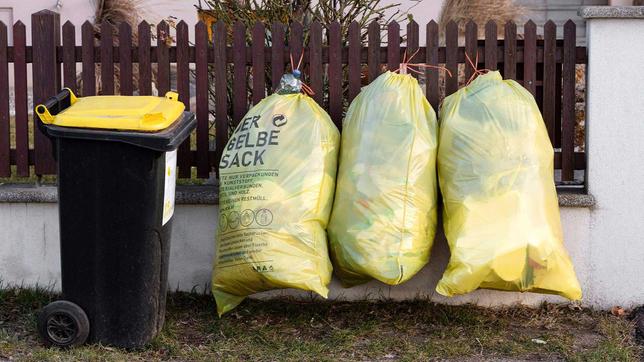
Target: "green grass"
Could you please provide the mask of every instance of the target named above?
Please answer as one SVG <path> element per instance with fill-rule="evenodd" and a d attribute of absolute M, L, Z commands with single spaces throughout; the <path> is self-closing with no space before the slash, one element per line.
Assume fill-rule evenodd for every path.
<path fill-rule="evenodd" d="M 162 333 L 144 349 L 130 352 L 106 346 L 92 345 L 66 351 L 42 348 L 35 333 L 35 314 L 38 309 L 57 297 L 45 289 L 33 290 L 6 288 L 0 291 L 0 360 L 11 358 L 24 361 L 91 360 L 109 361 L 162 360 L 268 360 L 315 361 L 360 360 L 406 361 L 436 359 L 492 359 L 505 358 L 583 361 L 641 361 L 643 349 L 634 340 L 632 323 L 623 317 L 616 317 L 607 313 L 563 305 L 545 304 L 536 309 L 521 307 L 489 309 L 472 306 L 446 306 L 423 301 L 397 302 L 301 302 L 293 300 L 247 301 L 221 319 L 216 316 L 214 303 L 210 296 L 182 293 L 170 294 L 168 301 L 167 321 Z M 544 340 L 546 344 L 534 343 L 534 339 Z"/>

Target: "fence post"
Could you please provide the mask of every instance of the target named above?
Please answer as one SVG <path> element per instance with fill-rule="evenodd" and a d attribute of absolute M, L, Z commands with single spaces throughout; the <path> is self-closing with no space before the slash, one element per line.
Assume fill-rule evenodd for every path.
<path fill-rule="evenodd" d="M 641 38 L 644 31 L 644 8 L 632 7 L 585 7 L 580 10 L 580 15 L 586 19 L 588 58 L 586 100 L 586 152 L 588 159 L 586 180 L 589 192 L 596 199 L 596 205 L 591 214 L 590 240 L 588 246 L 590 271 L 588 289 L 585 296 L 597 306 L 603 308 L 618 305 L 628 308 L 636 306 L 635 301 L 644 301 L 644 284 L 641 279 L 644 274 L 644 222 L 644 209 L 641 204 L 644 199 L 644 143 L 644 128 L 642 124 L 644 84 L 644 74 L 641 70 L 644 45 Z"/>
<path fill-rule="evenodd" d="M 56 48 L 60 43 L 60 18 L 58 14 L 49 10 L 43 10 L 33 14 L 31 18 L 32 30 L 33 76 L 33 99 L 34 105 L 38 105 L 55 94 L 60 88 L 60 67 L 57 62 L 56 55 Z M 45 134 L 36 126 L 38 121 L 34 115 L 34 141 L 35 171 L 36 175 L 51 174 L 56 172 L 51 143 Z"/>

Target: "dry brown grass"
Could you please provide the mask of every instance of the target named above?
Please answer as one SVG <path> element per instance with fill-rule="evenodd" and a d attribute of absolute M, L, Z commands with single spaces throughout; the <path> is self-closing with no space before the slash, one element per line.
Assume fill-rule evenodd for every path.
<path fill-rule="evenodd" d="M 138 42 L 138 25 L 143 19 L 141 15 L 140 1 L 132 0 L 98 0 L 96 3 L 96 9 L 94 23 L 94 31 L 95 45 L 99 45 L 101 37 L 101 25 L 104 21 L 113 26 L 112 36 L 114 46 L 119 46 L 119 26 L 123 23 L 129 24 L 131 28 L 133 46 L 137 46 Z M 96 64 L 95 67 L 97 94 L 102 94 L 101 69 L 101 64 Z M 115 94 L 119 94 L 120 86 L 120 70 L 118 64 L 114 64 L 114 80 Z M 134 92 L 138 91 L 138 63 L 132 63 L 133 85 Z M 82 89 L 82 74 L 79 74 L 77 81 L 78 89 Z M 156 73 L 153 69 L 152 80 L 156 79 Z"/>
<path fill-rule="evenodd" d="M 509 21 L 518 21 L 524 13 L 524 9 L 520 5 L 516 4 L 511 0 L 446 0 L 443 5 L 439 19 L 440 28 L 444 28 L 449 21 L 455 21 L 459 26 L 459 33 L 464 34 L 466 24 L 469 20 L 473 20 L 478 26 L 479 37 L 483 37 L 485 33 L 485 24 L 490 20 L 495 21 L 498 25 L 502 25 Z M 497 26 L 498 34 L 502 38 L 504 34 L 504 30 L 503 26 Z"/>

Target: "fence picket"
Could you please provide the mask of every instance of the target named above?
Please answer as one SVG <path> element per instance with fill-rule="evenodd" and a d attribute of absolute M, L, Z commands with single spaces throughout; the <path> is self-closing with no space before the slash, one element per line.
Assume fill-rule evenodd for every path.
<path fill-rule="evenodd" d="M 28 87 L 26 53 L 26 34 L 25 25 L 19 21 L 14 24 L 13 31 L 14 67 L 15 121 L 16 167 L 18 176 L 25 177 L 30 175 L 29 164 L 30 166 L 29 153 L 29 134 L 28 111 Z"/>
<path fill-rule="evenodd" d="M 328 72 L 329 94 L 329 113 L 331 118 L 337 127 L 341 130 L 342 124 L 343 103 L 342 78 L 342 41 L 341 26 L 339 22 L 334 22 L 329 25 L 329 59 Z"/>
<path fill-rule="evenodd" d="M 458 26 L 454 21 L 450 21 L 446 26 L 445 34 L 446 50 L 446 68 L 451 72 L 452 76 L 445 75 L 445 95 L 446 97 L 452 94 L 458 90 L 459 81 L 458 62 Z"/>
<path fill-rule="evenodd" d="M 169 44 L 171 41 L 169 27 L 166 21 L 161 21 L 157 26 L 157 45 L 156 49 L 157 55 L 157 64 L 156 85 L 159 96 L 164 96 L 170 89 L 170 71 L 169 48 Z"/>
<path fill-rule="evenodd" d="M 407 25 L 407 49 L 406 49 L 408 61 L 414 63 L 422 62 L 418 59 L 420 58 L 417 54 L 413 59 L 409 59 L 419 48 L 419 25 L 412 19 Z M 418 74 L 414 72 L 410 73 L 414 78 L 418 78 Z"/>
<path fill-rule="evenodd" d="M 217 21 L 213 27 L 214 51 L 214 57 L 213 72 L 215 79 L 215 153 L 214 166 L 218 173 L 218 164 L 221 158 L 225 146 L 228 140 L 228 112 L 227 95 L 228 97 L 227 84 L 226 55 L 226 29 L 223 21 Z M 218 41 L 215 39 L 221 39 Z"/>
<path fill-rule="evenodd" d="M 260 22 L 257 22 L 254 27 L 252 33 L 252 75 L 253 83 L 252 92 L 253 104 L 259 103 L 266 95 L 266 84 L 265 61 L 265 36 L 266 32 L 264 24 Z"/>
<path fill-rule="evenodd" d="M 544 26 L 544 52 L 543 89 L 543 105 L 542 109 L 543 117 L 550 139 L 554 147 L 555 132 L 555 109 L 556 105 L 555 101 L 556 93 L 555 86 L 556 88 L 556 26 L 554 22 L 550 20 Z"/>
<path fill-rule="evenodd" d="M 208 79 L 208 30 L 206 24 L 200 21 L 195 27 L 195 56 L 196 106 L 197 129 L 196 134 L 196 146 L 197 152 L 196 157 L 197 173 L 197 177 L 203 178 L 207 178 L 210 172 L 209 153 L 209 115 L 208 94 L 209 90 Z M 184 56 L 188 56 L 187 49 L 188 37 L 186 24 L 184 39 L 181 40 L 185 43 L 186 55 Z M 184 71 L 188 71 L 187 59 L 185 59 Z M 186 172 L 189 176 L 190 168 L 186 166 Z M 190 147 L 188 143 L 186 154 L 189 153 Z M 189 92 L 186 99 L 189 101 Z M 186 85 L 189 90 L 189 84 Z"/>
<path fill-rule="evenodd" d="M 562 154 L 562 181 L 566 182 L 574 180 L 574 151 L 575 121 L 575 72 L 576 30 L 575 24 L 572 20 L 568 20 L 564 26 L 564 52 L 562 69 L 563 75 L 563 106 L 562 113 L 563 117 L 561 150 Z"/>
<path fill-rule="evenodd" d="M 388 24 L 387 29 L 387 54 L 388 70 L 393 71 L 397 70 L 400 66 L 400 25 L 395 21 L 393 21 Z"/>
<path fill-rule="evenodd" d="M 504 72 L 503 74 L 505 79 L 516 79 L 516 23 L 510 21 L 505 24 L 504 54 Z"/>
<path fill-rule="evenodd" d="M 0 22 L 0 176 L 7 177 L 11 176 L 10 145 L 10 138 L 9 93 L 8 49 L 7 26 L 2 22 Z"/>
<path fill-rule="evenodd" d="M 478 65 L 477 61 L 478 55 L 478 33 L 477 24 L 470 20 L 467 22 L 465 32 L 465 54 L 467 54 L 478 70 Z M 464 65 L 465 69 L 465 79 L 466 81 L 470 79 L 474 73 L 475 70 L 470 63 L 466 60 Z"/>
<path fill-rule="evenodd" d="M 233 25 L 233 62 L 234 66 L 233 83 L 233 121 L 232 128 L 234 129 L 247 112 L 248 99 L 247 98 L 247 84 L 248 84 L 246 64 L 246 27 L 240 20 Z"/>
<path fill-rule="evenodd" d="M 186 111 L 191 110 L 190 99 L 190 80 L 189 57 L 189 32 L 187 23 L 181 20 L 176 27 L 176 56 L 177 90 L 179 99 L 185 106 Z M 191 137 L 189 137 L 179 146 L 178 153 L 178 175 L 183 178 L 190 177 L 191 173 Z M 206 81 L 206 95 L 207 93 L 207 76 L 202 80 L 196 76 L 196 96 L 200 101 L 200 92 L 203 93 L 202 84 Z M 199 61 L 199 46 L 203 39 L 198 38 L 201 36 L 196 31 L 195 36 L 196 57 Z M 205 98 L 205 107 L 209 106 L 208 105 L 207 95 Z M 199 71 L 199 63 L 196 64 L 197 71 Z M 201 96 L 201 101 L 203 101 L 204 96 Z M 208 177 L 207 173 L 205 176 L 198 177 Z M 207 33 L 207 28 L 203 30 Z"/>
<path fill-rule="evenodd" d="M 323 93 L 323 76 L 324 72 L 322 62 L 322 25 L 316 21 L 311 24 L 309 34 L 309 41 L 308 45 L 309 51 L 309 83 L 314 93 L 312 97 L 320 106 L 324 107 L 323 100 L 324 100 Z"/>
<path fill-rule="evenodd" d="M 524 26 L 524 41 L 523 74 L 523 79 L 524 81 L 523 86 L 534 96 L 536 96 L 536 88 L 537 74 L 536 70 L 537 62 L 537 45 L 536 24 L 530 19 Z"/>
<path fill-rule="evenodd" d="M 33 99 L 34 105 L 40 104 L 60 90 L 60 68 L 56 58 L 56 50 L 60 42 L 60 27 L 58 14 L 48 10 L 42 10 L 32 15 L 31 21 L 32 27 L 32 54 L 33 60 L 32 64 L 33 76 Z M 56 174 L 56 165 L 53 158 L 52 145 L 48 137 L 38 127 L 34 127 L 34 159 L 36 175 Z M 34 124 L 40 121 L 34 117 Z"/>
<path fill-rule="evenodd" d="M 274 91 L 278 86 L 281 78 L 284 72 L 284 50 L 285 34 L 284 25 L 279 22 L 274 22 L 271 27 L 271 70 L 272 90 Z"/>
<path fill-rule="evenodd" d="M 380 74 L 381 70 L 380 53 L 380 35 L 380 25 L 377 20 L 371 22 L 368 28 L 368 79 L 370 83 L 377 78 Z"/>
<path fill-rule="evenodd" d="M 426 31 L 427 46 L 426 49 L 426 64 L 434 66 L 438 66 L 439 27 L 437 23 L 432 20 L 427 24 Z M 437 69 L 425 68 L 426 90 L 426 97 L 434 110 L 438 112 L 439 100 L 439 72 Z M 449 76 L 446 73 L 445 77 Z"/>
<path fill-rule="evenodd" d="M 100 26 L 101 32 L 100 40 L 101 90 L 101 94 L 106 95 L 114 95 L 114 75 L 113 52 L 113 27 L 107 20 L 103 20 Z"/>
<path fill-rule="evenodd" d="M 75 27 L 69 20 L 62 26 L 63 46 L 63 67 L 64 75 L 63 82 L 64 86 L 72 90 L 73 93 L 77 94 L 77 83 L 75 51 L 76 42 L 75 37 Z"/>
<path fill-rule="evenodd" d="M 122 95 L 133 95 L 133 77 L 132 54 L 132 33 L 131 26 L 126 22 L 122 22 L 119 26 L 119 93 Z"/>
<path fill-rule="evenodd" d="M 303 53 L 303 28 L 302 24 L 296 21 L 291 24 L 289 40 L 288 42 L 289 44 L 290 54 L 292 57 L 294 64 L 292 65 L 296 68 Z M 302 64 L 299 66 L 302 71 L 305 67 L 306 59 L 302 56 Z"/>
<path fill-rule="evenodd" d="M 151 65 L 151 41 L 150 26 L 146 21 L 142 21 L 138 27 L 138 64 L 139 76 L 138 89 L 140 95 L 151 95 L 152 72 Z"/>
<path fill-rule="evenodd" d="M 349 83 L 348 96 L 348 102 L 351 102 L 359 94 L 361 87 L 362 69 L 362 65 L 360 57 L 361 53 L 362 43 L 360 31 L 361 32 L 360 26 L 357 21 L 353 21 L 349 26 L 348 37 L 348 79 Z"/>
<path fill-rule="evenodd" d="M 81 28 L 82 36 L 82 95 L 83 97 L 96 95 L 95 62 L 94 55 L 94 29 L 92 24 L 88 21 L 83 23 Z"/>
<path fill-rule="evenodd" d="M 497 25 L 494 20 L 489 20 L 485 26 L 485 69 L 496 70 L 498 66 L 497 54 L 498 50 L 498 40 Z"/>

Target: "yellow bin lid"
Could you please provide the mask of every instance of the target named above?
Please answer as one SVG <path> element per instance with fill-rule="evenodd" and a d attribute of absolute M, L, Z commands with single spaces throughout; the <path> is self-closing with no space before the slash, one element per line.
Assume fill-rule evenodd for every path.
<path fill-rule="evenodd" d="M 184 104 L 178 100 L 178 94 L 174 92 L 167 92 L 165 97 L 147 96 L 91 96 L 78 98 L 68 89 L 71 98 L 69 107 L 54 115 L 51 114 L 45 105 L 36 106 L 36 111 L 43 123 L 64 127 L 89 128 L 151 132 L 159 131 L 167 128 L 180 118 L 185 108 Z"/>

